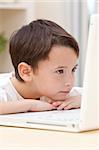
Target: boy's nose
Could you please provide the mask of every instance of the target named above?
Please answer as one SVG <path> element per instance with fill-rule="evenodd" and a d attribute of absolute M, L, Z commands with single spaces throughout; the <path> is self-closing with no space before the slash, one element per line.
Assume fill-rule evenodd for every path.
<path fill-rule="evenodd" d="M 73 86 L 73 83 L 71 83 L 67 82 L 66 84 L 65 82 L 65 87 L 66 89 L 71 90 Z"/>
<path fill-rule="evenodd" d="M 65 81 L 65 86 L 68 87 L 72 87 L 74 83 L 73 77 L 71 76 L 69 76 Z"/>
<path fill-rule="evenodd" d="M 67 82 L 66 81 L 65 86 L 71 86 L 71 83 Z"/>

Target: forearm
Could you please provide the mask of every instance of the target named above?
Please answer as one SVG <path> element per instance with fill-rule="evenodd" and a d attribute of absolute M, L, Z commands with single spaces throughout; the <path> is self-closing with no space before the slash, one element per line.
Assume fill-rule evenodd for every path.
<path fill-rule="evenodd" d="M 4 102 L 0 102 L 0 114 L 5 114 L 14 113 L 25 112 L 29 111 L 31 107 L 31 102 L 33 101 L 27 100 L 22 100 L 24 101 L 20 100 L 22 101 L 18 101 Z"/>
<path fill-rule="evenodd" d="M 0 114 L 4 114 L 17 113 L 31 111 L 35 111 L 33 112 L 38 111 L 42 111 L 51 110 L 55 109 L 55 107 L 47 102 L 45 102 L 33 99 L 25 99 L 23 100 L 12 102 L 13 101 L 9 102 L 0 102 Z"/>

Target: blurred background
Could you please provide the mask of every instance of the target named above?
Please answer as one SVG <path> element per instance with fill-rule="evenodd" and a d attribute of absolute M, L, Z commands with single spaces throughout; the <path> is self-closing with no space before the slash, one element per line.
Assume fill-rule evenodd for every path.
<path fill-rule="evenodd" d="M 9 39 L 14 30 L 18 29 L 19 28 L 23 25 L 28 23 L 33 20 L 41 18 L 42 19 L 49 19 L 56 22 L 69 32 L 69 33 L 73 35 L 78 42 L 79 43 L 80 51 L 79 63 L 79 67 L 76 74 L 76 85 L 78 86 L 82 86 L 83 81 L 84 69 L 86 55 L 87 47 L 88 33 L 89 29 L 90 17 L 93 14 L 99 13 L 99 0 L 0 0 L 0 42 L 0 73 L 9 72 L 13 70 L 13 66 L 12 66 L 8 50 L 8 47 Z"/>

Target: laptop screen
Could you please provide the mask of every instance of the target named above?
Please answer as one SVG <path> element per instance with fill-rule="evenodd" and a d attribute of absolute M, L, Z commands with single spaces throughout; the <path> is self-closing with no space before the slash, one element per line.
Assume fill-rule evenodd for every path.
<path fill-rule="evenodd" d="M 90 22 L 89 34 L 88 39 L 88 43 L 86 59 L 85 68 L 84 77 L 84 81 L 83 85 L 84 89 L 83 90 L 83 94 L 81 108 L 81 114 L 82 122 L 83 122 L 82 126 L 86 127 L 87 125 L 88 127 L 95 126 L 99 125 L 99 110 L 98 112 L 99 100 L 98 90 L 99 86 L 99 15 L 92 15 Z"/>

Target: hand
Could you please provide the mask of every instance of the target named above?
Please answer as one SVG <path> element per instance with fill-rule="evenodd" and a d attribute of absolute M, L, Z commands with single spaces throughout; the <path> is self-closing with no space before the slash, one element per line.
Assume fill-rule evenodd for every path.
<path fill-rule="evenodd" d="M 76 95 L 78 96 L 69 96 L 65 99 L 67 100 L 63 100 L 57 101 L 44 96 L 39 99 L 42 101 L 43 101 L 47 102 L 51 104 L 56 108 L 54 109 L 61 110 L 63 109 L 66 110 L 74 108 L 80 108 L 81 104 L 81 95 Z"/>
<path fill-rule="evenodd" d="M 66 98 L 66 100 L 64 101 L 56 101 L 51 104 L 56 107 L 57 107 L 57 110 L 63 110 L 61 109 L 68 110 L 74 108 L 80 108 L 81 104 L 81 96 L 80 95 L 78 96 L 74 96 Z"/>
<path fill-rule="evenodd" d="M 51 104 L 53 104 L 51 103 L 55 100 L 48 98 L 50 97 L 43 96 L 41 98 L 40 96 L 40 101 L 47 102 Z"/>
<path fill-rule="evenodd" d="M 30 100 L 31 104 L 29 111 L 43 111 L 52 110 L 56 108 L 55 106 L 47 102 L 38 100 Z"/>

